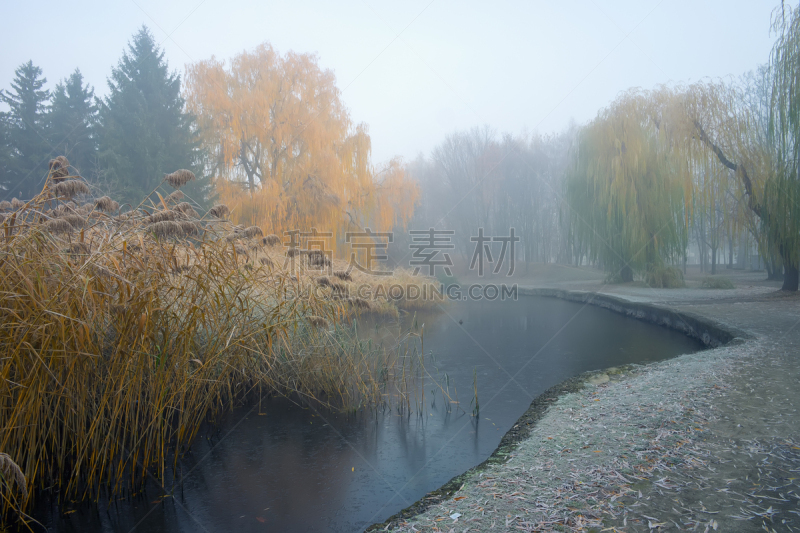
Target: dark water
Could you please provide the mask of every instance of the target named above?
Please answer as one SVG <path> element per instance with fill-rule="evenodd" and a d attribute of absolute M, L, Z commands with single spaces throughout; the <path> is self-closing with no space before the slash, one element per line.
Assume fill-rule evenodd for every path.
<path fill-rule="evenodd" d="M 386 518 L 490 456 L 507 430 L 524 413 L 533 398 L 551 386 L 584 371 L 626 364 L 661 360 L 702 348 L 698 343 L 682 335 L 598 308 L 555 299 L 524 297 L 516 302 L 478 302 L 451 304 L 443 315 L 417 317 L 425 326 L 425 352 L 435 354 L 435 361 L 426 363 L 430 372 L 449 375 L 452 395 L 456 386 L 463 411 L 451 403 L 449 412 L 440 394 L 431 395 L 431 386 L 426 387 L 425 413 L 402 414 L 394 413 L 344 415 L 301 408 L 282 400 L 251 408 L 234 411 L 213 434 L 200 436 L 182 466 L 182 477 L 170 497 L 154 484 L 143 496 L 107 504 L 79 506 L 70 513 L 51 504 L 40 507 L 35 515 L 52 531 L 132 531 L 153 532 L 238 531 L 359 531 Z M 471 416 L 473 369 L 477 372 L 480 416 Z"/>

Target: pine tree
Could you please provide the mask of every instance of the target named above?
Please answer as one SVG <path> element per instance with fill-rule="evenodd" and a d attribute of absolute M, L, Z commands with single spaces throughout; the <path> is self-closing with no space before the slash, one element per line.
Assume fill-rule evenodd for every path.
<path fill-rule="evenodd" d="M 1 199 L 11 194 L 10 188 L 12 185 L 11 167 L 12 161 L 12 147 L 10 141 L 10 135 L 9 114 L 4 112 L 0 112 L 0 199 Z"/>
<path fill-rule="evenodd" d="M 50 138 L 57 155 L 65 155 L 76 170 L 84 177 L 91 179 L 96 162 L 97 142 L 95 132 L 97 116 L 97 108 L 94 102 L 94 91 L 89 85 L 83 86 L 83 76 L 78 68 L 71 75 L 56 86 L 53 92 L 50 115 Z"/>
<path fill-rule="evenodd" d="M 202 204 L 208 187 L 208 181 L 200 176 L 198 165 L 199 156 L 192 117 L 183 112 L 184 101 L 180 94 L 181 80 L 179 75 L 169 71 L 167 62 L 149 30 L 144 26 L 133 38 L 108 81 L 110 92 L 100 106 L 99 174 L 111 187 L 118 200 L 135 206 L 158 186 L 165 174 L 181 168 L 192 169 L 199 179 L 181 190 L 192 199 Z"/>
<path fill-rule="evenodd" d="M 42 70 L 29 61 L 15 70 L 15 77 L 11 84 L 11 91 L 0 91 L 0 100 L 9 106 L 9 111 L 6 116 L 7 134 L 7 146 L 10 150 L 10 160 L 5 178 L 7 190 L 3 196 L 16 196 L 22 199 L 28 199 L 41 191 L 46 175 L 48 162 L 52 151 L 47 138 L 47 104 L 50 94 L 48 90 L 42 89 L 47 79 L 42 77 Z"/>

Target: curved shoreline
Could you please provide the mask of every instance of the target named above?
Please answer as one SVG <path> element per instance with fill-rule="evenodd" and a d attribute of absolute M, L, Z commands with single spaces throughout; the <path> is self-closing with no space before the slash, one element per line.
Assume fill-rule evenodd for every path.
<path fill-rule="evenodd" d="M 602 293 L 587 291 L 574 291 L 546 288 L 519 288 L 519 295 L 553 297 L 575 302 L 590 304 L 657 325 L 678 331 L 690 337 L 700 340 L 705 346 L 714 348 L 728 344 L 733 341 L 738 342 L 755 338 L 754 336 L 738 328 L 701 315 L 685 311 L 679 311 L 671 307 L 654 303 L 633 301 Z"/>
<path fill-rule="evenodd" d="M 633 318 L 678 331 L 703 343 L 708 349 L 727 345 L 737 345 L 756 338 L 748 332 L 705 316 L 654 303 L 633 301 L 611 295 L 590 291 L 574 291 L 551 288 L 520 288 L 519 295 L 526 296 L 552 297 L 574 302 L 597 306 Z M 439 488 L 428 493 L 412 504 L 393 515 L 383 522 L 370 525 L 365 531 L 391 530 L 450 498 L 470 479 L 485 472 L 490 466 L 506 462 L 518 444 L 528 439 L 539 421 L 548 413 L 550 407 L 561 397 L 567 394 L 582 391 L 593 377 L 607 375 L 609 368 L 583 373 L 556 384 L 537 396 L 525 412 L 502 438 L 498 446 L 485 461 L 450 480 Z M 634 368 L 649 366 L 636 364 L 615 368 L 617 375 L 626 373 Z"/>

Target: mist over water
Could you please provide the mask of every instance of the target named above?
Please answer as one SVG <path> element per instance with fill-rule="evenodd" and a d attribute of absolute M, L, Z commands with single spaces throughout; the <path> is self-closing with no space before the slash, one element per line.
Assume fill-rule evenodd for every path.
<path fill-rule="evenodd" d="M 627 295 L 643 302 L 701 301 L 710 289 L 739 289 L 737 269 L 796 293 L 800 282 L 800 5 L 785 1 L 633 2 L 456 4 L 426 0 L 401 3 L 217 3 L 200 0 L 64 6 L 47 1 L 4 6 L 8 29 L 0 35 L 0 368 L 1 532 L 34 516 L 50 531 L 359 531 L 392 515 L 488 458 L 538 394 L 583 371 L 664 360 L 703 347 L 681 334 L 584 304 L 516 295 L 527 286 Z M 422 358 L 402 352 L 407 342 L 418 342 Z M 132 492 L 131 478 L 148 477 L 143 492 Z M 46 26 L 42 13 L 58 15 L 55 31 Z M 177 456 L 175 471 L 155 472 Z"/>
<path fill-rule="evenodd" d="M 417 315 L 418 324 L 423 324 L 427 370 L 442 384 L 447 373 L 452 398 L 458 397 L 459 404 L 448 404 L 428 380 L 424 412 L 403 413 L 393 410 L 346 415 L 292 404 L 285 400 L 274 400 L 242 408 L 228 415 L 218 429 L 200 435 L 181 464 L 184 479 L 169 497 L 151 483 L 143 496 L 106 505 L 77 507 L 77 511 L 58 519 L 55 507 L 40 506 L 36 517 L 55 531 L 128 531 L 136 525 L 136 531 L 197 531 L 197 520 L 210 531 L 357 531 L 389 517 L 466 470 L 484 461 L 537 395 L 561 381 L 585 371 L 626 364 L 652 362 L 701 349 L 699 343 L 683 335 L 597 308 L 554 299 L 523 297 L 519 301 L 454 303 L 445 307 L 445 313 Z M 480 415 L 472 416 L 473 369 L 477 375 Z"/>

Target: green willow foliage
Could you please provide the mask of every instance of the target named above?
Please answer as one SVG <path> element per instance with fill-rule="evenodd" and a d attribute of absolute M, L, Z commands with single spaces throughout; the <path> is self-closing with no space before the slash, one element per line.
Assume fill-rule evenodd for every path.
<path fill-rule="evenodd" d="M 574 237 L 589 246 L 591 258 L 600 260 L 607 270 L 624 281 L 632 280 L 634 272 L 643 272 L 663 265 L 665 260 L 675 259 L 683 253 L 687 237 L 687 216 L 683 182 L 673 170 L 668 151 L 662 142 L 658 125 L 646 111 L 645 100 L 633 92 L 620 98 L 583 129 L 579 136 L 572 166 L 566 177 L 566 191 Z"/>
<path fill-rule="evenodd" d="M 777 162 L 774 174 L 767 179 L 764 190 L 762 220 L 769 235 L 769 242 L 776 244 L 788 270 L 797 270 L 800 257 L 800 179 L 799 173 L 800 157 L 800 10 L 784 6 L 773 21 L 773 29 L 779 34 L 771 55 L 770 69 L 773 74 L 772 99 L 770 109 L 769 138 L 775 150 Z"/>

